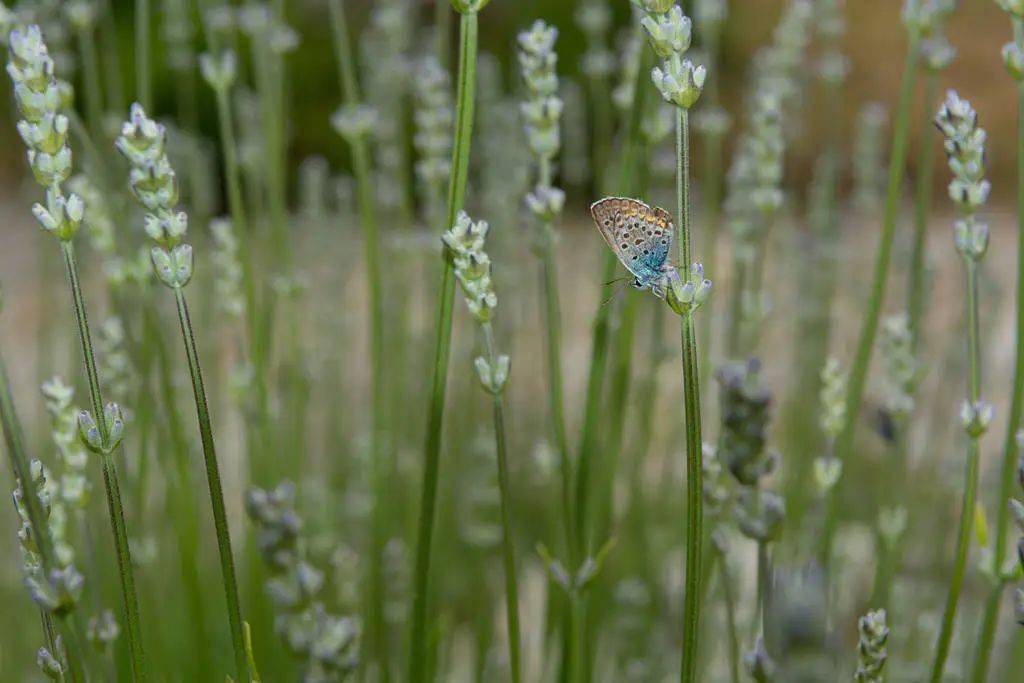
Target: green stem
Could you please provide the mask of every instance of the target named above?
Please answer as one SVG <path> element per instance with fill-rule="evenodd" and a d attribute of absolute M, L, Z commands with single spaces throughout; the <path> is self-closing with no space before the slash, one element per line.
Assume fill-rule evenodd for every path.
<path fill-rule="evenodd" d="M 931 206 L 934 169 L 935 145 L 929 136 L 922 143 L 918 162 L 919 174 L 917 178 L 915 197 L 914 232 L 908 287 L 908 321 L 914 350 L 919 349 L 921 328 L 924 313 L 926 249 L 928 218 Z M 924 84 L 925 100 L 926 124 L 930 124 L 939 81 L 938 72 L 930 69 L 926 75 Z"/>
<path fill-rule="evenodd" d="M 843 430 L 836 439 L 835 454 L 843 466 L 847 467 L 860 412 L 863 395 L 886 288 L 906 162 L 910 119 L 909 115 L 914 93 L 919 53 L 920 37 L 916 32 L 911 32 L 905 61 L 891 151 L 887 193 L 882 230 L 876 253 L 872 285 L 850 372 L 845 407 L 845 421 Z M 821 562 L 826 567 L 830 565 L 832 540 L 838 520 L 840 493 L 844 478 L 830 490 L 821 550 Z"/>
<path fill-rule="evenodd" d="M 698 644 L 700 619 L 701 573 L 701 558 L 703 542 L 702 454 L 699 373 L 693 315 L 691 310 L 682 315 L 681 336 L 687 468 L 686 582 L 683 616 L 683 643 L 681 677 L 682 683 L 692 683 L 697 680 Z M 686 269 L 691 261 L 689 175 L 688 110 L 677 107 L 676 129 L 677 184 L 676 189 L 678 210 L 677 221 L 677 241 L 679 248 L 679 269 Z"/>
<path fill-rule="evenodd" d="M 237 586 L 237 582 L 222 488 L 206 394 L 194 334 L 184 293 L 180 286 L 174 288 L 175 297 L 180 325 L 191 377 L 204 458 L 226 600 L 235 661 L 235 672 L 238 681 L 247 680 L 248 672 Z"/>
<path fill-rule="evenodd" d="M 78 39 L 79 51 L 83 66 L 83 76 L 85 84 L 85 97 L 89 126 L 94 136 L 101 137 L 103 129 L 103 95 L 100 80 L 100 75 L 97 52 L 92 27 L 87 27 L 78 31 Z"/>
<path fill-rule="evenodd" d="M 510 663 L 512 683 L 517 683 L 521 680 L 520 667 L 521 660 L 520 647 L 520 633 L 518 609 L 518 594 L 514 545 L 512 533 L 511 513 L 512 503 L 508 469 L 507 443 L 505 431 L 505 421 L 501 392 L 492 393 L 499 489 L 501 496 L 500 508 L 503 531 L 503 557 L 505 574 L 506 605 Z M 483 329 L 487 358 L 491 368 L 497 368 L 497 357 L 493 336 L 493 330 L 490 323 L 483 323 Z"/>
<path fill-rule="evenodd" d="M 451 22 L 451 7 L 450 0 L 435 0 L 434 29 L 435 53 L 439 63 L 446 71 L 449 67 L 450 58 Z"/>
<path fill-rule="evenodd" d="M 727 623 L 728 645 L 730 679 L 731 683 L 740 683 L 739 669 L 740 655 L 739 639 L 736 618 L 735 597 L 733 593 L 733 584 L 726 557 L 722 555 L 718 563 L 723 587 L 723 599 Z"/>
<path fill-rule="evenodd" d="M 1017 147 L 1018 255 L 1016 306 L 1016 349 L 1011 398 L 1002 460 L 994 550 L 994 567 L 999 571 L 1004 561 L 1010 520 L 1009 501 L 1013 489 L 1019 452 L 1017 438 L 1024 408 L 1024 84 L 1018 84 L 1018 134 Z M 975 683 L 982 683 L 986 678 L 1001 604 L 1004 585 L 1002 579 L 994 586 L 986 603 L 978 649 L 971 680 Z M 1024 20 L 1013 18 L 1015 42 L 1024 48 Z"/>
<path fill-rule="evenodd" d="M 565 428 L 562 369 L 561 360 L 561 322 L 557 268 L 554 250 L 554 232 L 550 224 L 541 227 L 542 271 L 545 299 L 546 331 L 551 418 L 555 441 L 555 446 L 559 453 L 562 476 L 562 492 L 563 515 L 566 533 L 566 544 L 571 566 L 575 566 L 578 560 L 581 544 L 573 532 L 572 483 L 573 475 Z"/>
<path fill-rule="evenodd" d="M 152 97 L 151 68 L 150 60 L 151 54 L 150 44 L 151 30 L 151 13 L 150 0 L 135 0 L 135 56 L 136 96 L 137 100 L 147 111 L 151 111 Z"/>
<path fill-rule="evenodd" d="M 139 610 L 132 562 L 116 465 L 110 454 L 105 454 L 102 459 L 102 468 L 109 515 L 113 533 L 125 614 L 125 622 L 134 679 L 141 681 L 146 680 L 145 656 L 141 638 Z M 61 247 L 72 297 L 87 377 L 91 405 L 103 444 L 108 442 L 107 424 L 104 417 L 102 396 L 88 322 L 86 308 L 82 294 L 74 252 L 73 241 L 61 241 Z"/>
<path fill-rule="evenodd" d="M 437 316 L 435 353 L 424 457 L 424 464 L 417 540 L 410 643 L 409 683 L 422 683 L 427 677 L 427 594 L 439 472 L 440 451 L 451 340 L 451 326 L 455 279 L 451 258 L 445 253 Z M 447 226 L 453 225 L 457 214 L 463 207 L 467 181 L 475 102 L 478 20 L 475 12 L 461 14 L 455 128 L 448 196 Z"/>
<path fill-rule="evenodd" d="M 980 434 L 969 436 L 965 481 L 957 540 L 956 554 L 943 615 L 942 624 L 936 647 L 930 680 L 934 683 L 940 683 L 943 677 L 943 671 L 950 648 L 957 606 L 965 575 L 979 478 Z M 967 280 L 968 350 L 970 369 L 968 401 L 975 407 L 980 398 L 981 367 L 978 304 L 977 261 L 966 257 Z"/>
<path fill-rule="evenodd" d="M 5 363 L 0 356 L 0 425 L 14 474 L 21 484 L 24 502 L 44 572 L 48 573 L 53 568 L 57 567 L 56 555 L 46 513 L 32 486 L 30 459 L 25 448 L 21 424 L 16 412 Z M 61 618 L 67 649 L 69 669 L 69 679 L 74 683 L 87 681 L 82 667 L 84 659 L 81 647 L 84 632 L 77 617 L 77 612 L 73 612 L 74 617 L 66 615 Z"/>

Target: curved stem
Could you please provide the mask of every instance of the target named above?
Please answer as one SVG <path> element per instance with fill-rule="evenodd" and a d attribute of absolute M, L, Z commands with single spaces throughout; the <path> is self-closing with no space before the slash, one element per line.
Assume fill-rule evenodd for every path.
<path fill-rule="evenodd" d="M 951 643 L 959 596 L 963 585 L 970 545 L 971 532 L 979 478 L 980 434 L 969 437 L 965 480 L 957 539 L 956 554 L 930 678 L 933 683 L 940 683 Z M 975 406 L 980 397 L 980 384 L 981 366 L 979 338 L 977 264 L 974 260 L 965 259 L 967 270 L 968 348 L 970 370 L 968 400 Z"/>
<path fill-rule="evenodd" d="M 1019 453 L 1017 434 L 1021 427 L 1022 411 L 1024 407 L 1024 84 L 1018 84 L 1018 166 L 1017 191 L 1018 213 L 1018 260 L 1016 306 L 1016 339 L 1015 364 L 1012 382 L 1012 392 L 1003 451 L 995 536 L 994 557 L 995 568 L 999 571 L 1004 561 L 1010 522 L 1009 501 L 1014 485 L 1014 475 Z M 1001 604 L 1004 585 L 1001 579 L 993 588 L 986 603 L 978 649 L 971 680 L 975 683 L 982 683 L 986 678 Z M 1024 47 L 1024 21 L 1015 17 L 1013 23 L 1015 40 L 1018 45 Z"/>
<path fill-rule="evenodd" d="M 421 683 L 426 680 L 428 668 L 426 623 L 427 619 L 427 596 L 439 469 L 440 450 L 446 394 L 446 385 L 451 343 L 451 326 L 455 279 L 452 260 L 445 254 L 438 307 L 433 375 L 424 452 L 424 464 L 417 538 L 412 613 L 408 680 L 412 683 Z M 476 13 L 461 14 L 455 129 L 448 197 L 447 226 L 453 225 L 457 214 L 463 207 L 468 173 L 469 156 L 474 116 L 478 23 Z"/>
<path fill-rule="evenodd" d="M 872 284 L 849 376 L 845 408 L 845 422 L 843 430 L 836 439 L 835 450 L 836 456 L 845 468 L 853 442 L 858 420 L 887 283 L 907 154 L 910 119 L 909 115 L 916 81 L 920 37 L 915 31 L 910 34 L 907 56 L 905 60 L 890 158 L 887 193 L 882 229 L 876 252 Z M 826 568 L 830 565 L 832 540 L 838 520 L 840 493 L 844 479 L 830 490 L 820 553 L 822 563 Z"/>
<path fill-rule="evenodd" d="M 242 681 L 247 680 L 248 672 L 235 569 L 219 471 L 207 401 L 199 359 L 185 296 L 181 287 L 175 287 L 174 291 L 180 325 L 191 377 L 207 477 L 227 606 L 234 655 L 237 680 Z"/>
<path fill-rule="evenodd" d="M 133 674 L 136 680 L 143 681 L 147 678 L 144 649 L 141 640 L 139 609 L 131 556 L 116 465 L 110 454 L 105 454 L 102 459 L 104 484 L 114 541 L 125 613 L 125 621 Z M 79 280 L 73 242 L 61 240 L 61 247 L 72 297 L 87 377 L 91 405 L 103 444 L 108 442 L 107 424 L 104 417 L 102 397 L 88 323 L 87 314 Z"/>

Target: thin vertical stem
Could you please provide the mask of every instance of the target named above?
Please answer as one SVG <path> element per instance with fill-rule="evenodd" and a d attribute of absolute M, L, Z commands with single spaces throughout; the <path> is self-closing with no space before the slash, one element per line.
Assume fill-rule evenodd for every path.
<path fill-rule="evenodd" d="M 921 328 L 924 312 L 926 248 L 928 219 L 931 205 L 934 172 L 935 142 L 927 136 L 922 142 L 918 163 L 919 172 L 917 179 L 915 196 L 914 233 L 908 287 L 908 323 L 914 350 L 919 350 Z M 938 87 L 938 73 L 934 70 L 929 70 L 926 75 L 924 89 L 925 94 L 926 130 L 931 124 L 930 119 Z"/>
<path fill-rule="evenodd" d="M 416 552 L 410 643 L 409 683 L 421 683 L 427 679 L 427 595 L 438 480 L 441 441 L 451 340 L 451 326 L 455 279 L 453 265 L 449 256 L 445 254 L 437 316 L 435 353 L 424 457 L 424 464 Z M 456 118 L 448 196 L 447 226 L 453 225 L 457 214 L 463 207 L 467 180 L 475 101 L 478 19 L 475 11 L 461 14 L 456 104 Z"/>
<path fill-rule="evenodd" d="M 503 558 L 505 574 L 506 608 L 511 676 L 512 683 L 520 683 L 521 677 L 520 630 L 518 608 L 518 593 L 514 544 L 511 517 L 512 501 L 508 470 L 507 444 L 502 396 L 502 392 L 492 392 L 494 419 L 496 454 L 500 495 L 500 510 L 503 533 Z M 493 336 L 493 330 L 490 323 L 483 323 L 483 329 L 487 358 L 491 368 L 497 368 L 497 357 Z"/>
<path fill-rule="evenodd" d="M 352 162 L 357 185 L 358 202 L 364 241 L 364 254 L 369 300 L 369 342 L 371 377 L 371 474 L 374 497 L 371 534 L 372 542 L 369 583 L 369 623 L 372 646 L 382 681 L 390 680 L 390 667 L 385 609 L 384 547 L 386 543 L 387 458 L 383 438 L 386 391 L 383 363 L 384 323 L 379 240 L 376 211 L 376 200 L 371 157 L 366 137 L 359 137 L 351 141 Z M 345 15 L 339 0 L 332 0 L 331 8 L 343 93 L 346 104 L 353 106 L 361 102 Z"/>
<path fill-rule="evenodd" d="M 571 566 L 575 566 L 579 556 L 580 544 L 574 533 L 572 491 L 572 479 L 573 475 L 566 434 L 564 414 L 563 384 L 561 362 L 561 321 L 557 270 L 554 249 L 554 232 L 549 224 L 542 227 L 542 272 L 545 298 L 546 330 L 551 418 L 556 448 L 559 452 L 562 486 L 563 519 L 566 532 L 566 546 Z"/>
<path fill-rule="evenodd" d="M 906 162 L 911 108 L 916 80 L 918 59 L 920 50 L 920 36 L 915 32 L 911 32 L 903 72 L 890 159 L 887 193 L 882 229 L 877 248 L 870 294 L 858 339 L 854 360 L 850 372 L 845 407 L 846 417 L 843 430 L 836 439 L 835 450 L 836 456 L 845 467 L 851 450 L 857 425 L 887 283 Z M 840 493 L 844 479 L 840 479 L 839 483 L 830 490 L 824 530 L 822 535 L 821 560 L 826 568 L 830 564 L 832 539 L 838 520 Z"/>
<path fill-rule="evenodd" d="M 684 417 L 686 426 L 687 487 L 686 568 L 683 620 L 683 641 L 681 679 L 682 683 L 693 683 L 697 680 L 698 646 L 700 619 L 702 552 L 703 540 L 702 455 L 699 374 L 693 311 L 688 309 L 682 317 L 681 333 L 684 403 Z M 677 240 L 679 252 L 679 269 L 688 269 L 692 253 L 690 227 L 688 109 L 677 108 L 676 125 L 677 193 Z"/>
<path fill-rule="evenodd" d="M 57 566 L 56 555 L 46 513 L 32 487 L 31 464 L 25 447 L 21 424 L 16 412 L 4 361 L 0 356 L 0 427 L 15 476 L 22 486 L 23 500 L 32 530 L 33 538 L 39 551 L 43 571 L 47 572 Z M 77 683 L 87 681 L 83 668 L 84 657 L 81 648 L 84 633 L 76 611 L 60 618 L 65 636 L 70 683 Z"/>
<path fill-rule="evenodd" d="M 135 0 L 135 57 L 136 99 L 147 111 L 151 110 L 152 99 L 151 64 L 151 9 L 150 0 Z"/>
<path fill-rule="evenodd" d="M 1017 198 L 1018 228 L 1018 259 L 1016 305 L 1016 339 L 1015 362 L 1000 481 L 994 549 L 994 565 L 998 571 L 1003 565 L 1010 519 L 1009 502 L 1015 480 L 1014 473 L 1019 453 L 1017 438 L 1024 408 L 1024 83 L 1018 82 Z M 986 680 L 995 632 L 997 627 L 1005 582 L 1000 578 L 992 588 L 986 603 L 977 653 L 971 679 L 975 683 L 981 683 Z M 1024 48 L 1024 20 L 1013 18 L 1015 43 Z"/>
<path fill-rule="evenodd" d="M 78 46 L 83 66 L 83 76 L 85 83 L 85 96 L 89 127 L 94 136 L 102 135 L 103 125 L 103 95 L 100 80 L 98 58 L 92 25 L 80 29 L 77 33 Z"/>
<path fill-rule="evenodd" d="M 226 600 L 235 661 L 235 671 L 238 681 L 247 680 L 248 672 L 236 576 L 222 488 L 206 394 L 192 326 L 184 293 L 179 285 L 174 291 L 180 325 L 191 377 L 204 458 Z"/>
<path fill-rule="evenodd" d="M 980 434 L 971 434 L 968 443 L 965 481 L 960 514 L 956 553 L 930 678 L 932 683 L 940 683 L 951 643 L 958 602 L 964 579 L 969 551 L 973 518 L 979 478 Z M 967 273 L 968 352 L 970 365 L 968 400 L 975 407 L 980 398 L 981 364 L 979 338 L 977 262 L 969 257 L 965 259 Z"/>
<path fill-rule="evenodd" d="M 104 484 L 114 541 L 125 613 L 125 621 L 133 674 L 136 680 L 143 681 L 147 678 L 144 651 L 141 638 L 139 609 L 132 562 L 116 465 L 111 453 L 102 456 L 102 468 Z M 61 241 L 61 245 L 78 328 L 93 414 L 100 432 L 101 440 L 105 445 L 108 440 L 107 424 L 104 417 L 102 397 L 88 323 L 86 308 L 81 290 L 72 241 Z"/>

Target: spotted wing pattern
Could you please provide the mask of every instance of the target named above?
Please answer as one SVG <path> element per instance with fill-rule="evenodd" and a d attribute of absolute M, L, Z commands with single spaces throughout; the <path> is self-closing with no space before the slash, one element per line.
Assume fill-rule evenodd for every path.
<path fill-rule="evenodd" d="M 664 210 L 633 199 L 612 197 L 600 200 L 591 206 L 592 216 L 601 234 L 625 267 L 637 278 L 638 284 L 646 287 L 663 274 L 674 232 L 671 216 Z"/>

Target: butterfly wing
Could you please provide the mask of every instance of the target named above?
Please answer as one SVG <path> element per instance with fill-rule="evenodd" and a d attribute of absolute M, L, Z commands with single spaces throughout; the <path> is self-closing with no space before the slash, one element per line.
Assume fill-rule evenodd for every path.
<path fill-rule="evenodd" d="M 592 216 L 600 232 L 621 262 L 637 279 L 645 287 L 662 274 L 672 242 L 673 227 L 670 215 L 664 210 L 633 199 L 612 197 L 600 200 L 591 206 Z"/>

